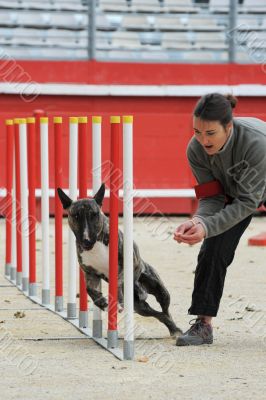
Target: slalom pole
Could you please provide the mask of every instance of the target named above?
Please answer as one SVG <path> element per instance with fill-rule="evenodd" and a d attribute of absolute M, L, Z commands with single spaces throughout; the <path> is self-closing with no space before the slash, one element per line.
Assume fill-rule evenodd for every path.
<path fill-rule="evenodd" d="M 15 182 L 16 204 L 16 262 L 16 269 L 12 268 L 11 273 L 11 280 L 16 281 L 16 285 L 19 286 L 22 284 L 22 248 L 21 225 L 21 200 L 20 177 L 20 151 L 19 128 L 19 123 L 20 119 L 16 118 L 14 121 L 15 155 Z"/>
<path fill-rule="evenodd" d="M 110 159 L 111 163 L 110 180 L 110 230 L 109 253 L 109 285 L 108 308 L 108 331 L 107 344 L 108 348 L 116 348 L 118 342 L 117 319 L 117 312 L 118 268 L 118 223 L 119 201 L 119 177 L 120 173 L 119 164 L 120 129 L 120 116 L 113 116 L 110 118 L 111 128 L 111 154 Z"/>
<path fill-rule="evenodd" d="M 27 159 L 27 138 L 26 119 L 22 118 L 24 119 L 20 119 L 19 126 L 20 152 L 20 172 L 21 194 L 21 227 L 20 225 L 22 240 L 22 290 L 28 292 L 29 288 L 29 230 L 28 197 L 28 182 Z"/>
<path fill-rule="evenodd" d="M 15 243 L 12 240 L 12 202 L 14 201 L 12 193 L 13 177 L 14 148 L 14 127 L 13 120 L 9 119 L 5 120 L 6 128 L 6 164 L 6 201 L 5 205 L 6 231 L 6 249 L 5 272 L 5 276 L 10 276 L 12 265 L 12 246 L 15 247 Z"/>
<path fill-rule="evenodd" d="M 101 130 L 102 116 L 93 116 L 92 119 L 92 179 L 93 197 L 97 192 L 101 185 Z M 102 338 L 102 314 L 100 309 L 94 304 L 93 315 L 93 328 L 92 326 L 93 337 Z M 101 281 L 97 288 L 101 293 Z"/>
<path fill-rule="evenodd" d="M 54 117 L 53 121 L 54 123 L 54 157 L 55 179 L 55 311 L 59 312 L 63 311 L 63 267 L 62 240 L 62 224 L 63 214 L 62 207 L 56 188 L 62 187 L 62 165 L 63 161 L 62 144 L 62 117 Z"/>
<path fill-rule="evenodd" d="M 86 198 L 87 196 L 87 190 L 88 168 L 88 145 L 87 122 L 88 122 L 87 117 L 79 117 L 78 120 L 78 177 L 79 195 L 79 199 Z M 83 272 L 80 267 L 80 301 L 79 322 L 79 326 L 84 328 L 88 327 L 88 302 L 85 278 Z"/>
<path fill-rule="evenodd" d="M 11 257 L 10 278 L 13 282 L 18 280 L 17 279 L 16 275 L 17 273 L 17 215 L 16 210 L 17 212 L 16 191 L 16 170 L 15 149 L 15 128 L 16 126 L 14 124 L 13 151 L 13 180 L 12 201 L 12 233 L 11 242 L 12 244 Z"/>
<path fill-rule="evenodd" d="M 48 117 L 39 117 L 40 129 L 40 139 L 41 161 L 41 220 L 42 242 L 42 304 L 46 305 L 50 304 L 50 260 L 49 253 L 50 255 L 49 236 L 49 160 L 48 125 Z"/>
<path fill-rule="evenodd" d="M 76 271 L 77 269 L 75 236 L 69 226 L 68 228 L 68 233 L 69 237 L 68 244 L 69 244 L 68 251 L 68 293 L 67 314 L 67 318 L 76 318 Z M 74 202 L 77 198 L 77 166 L 78 158 L 77 160 L 78 148 L 78 118 L 74 117 L 70 117 L 69 120 L 69 196 Z"/>
<path fill-rule="evenodd" d="M 124 326 L 125 332 L 123 346 L 124 359 L 131 360 L 134 358 L 134 283 L 133 256 L 133 116 L 124 116 L 123 119 L 123 209 L 124 243 L 124 314 L 125 312 Z"/>
<path fill-rule="evenodd" d="M 29 117 L 31 118 L 27 118 L 27 125 L 28 147 L 28 170 L 29 202 L 29 251 L 30 255 L 29 260 L 29 296 L 37 296 L 36 270 L 36 201 L 35 197 L 36 179 L 36 171 L 35 173 L 36 163 L 35 140 L 36 139 L 35 122 L 35 118 Z"/>

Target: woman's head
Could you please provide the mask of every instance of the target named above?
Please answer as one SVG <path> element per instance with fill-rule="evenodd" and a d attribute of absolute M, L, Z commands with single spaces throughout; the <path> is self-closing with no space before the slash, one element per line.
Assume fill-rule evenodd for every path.
<path fill-rule="evenodd" d="M 193 115 L 193 126 L 196 138 L 204 148 L 206 152 L 210 155 L 216 154 L 223 147 L 230 135 L 232 128 L 232 109 L 237 105 L 237 99 L 231 95 L 224 95 L 217 93 L 207 94 L 200 99 L 196 105 Z"/>

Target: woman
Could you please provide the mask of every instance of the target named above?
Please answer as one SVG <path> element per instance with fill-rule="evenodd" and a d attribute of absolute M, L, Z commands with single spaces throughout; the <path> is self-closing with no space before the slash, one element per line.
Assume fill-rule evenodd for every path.
<path fill-rule="evenodd" d="M 204 240 L 198 256 L 198 262 L 195 274 L 192 304 L 188 311 L 189 314 L 198 315 L 190 329 L 177 339 L 177 346 L 208 344 L 213 343 L 213 335 L 211 321 L 217 314 L 222 294 L 227 267 L 232 263 L 235 251 L 241 237 L 251 221 L 253 213 L 259 205 L 266 202 L 266 122 L 255 118 L 232 118 L 232 110 L 236 105 L 237 99 L 230 95 L 225 96 L 216 93 L 203 96 L 198 102 L 194 111 L 193 122 L 194 136 L 188 144 L 187 155 L 192 171 L 198 183 L 195 188 L 199 203 L 198 209 L 194 217 L 178 226 L 174 234 L 174 239 L 179 243 L 195 244 Z"/>

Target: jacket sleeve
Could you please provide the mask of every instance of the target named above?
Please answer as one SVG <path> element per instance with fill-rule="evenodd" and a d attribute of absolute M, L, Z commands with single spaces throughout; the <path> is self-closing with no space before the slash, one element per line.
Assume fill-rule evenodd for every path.
<path fill-rule="evenodd" d="M 215 213 L 211 215 L 206 213 L 199 209 L 198 213 L 204 224 L 207 229 L 207 233 L 206 237 L 212 237 L 224 232 L 231 228 L 254 212 L 263 200 L 266 184 L 266 144 L 265 139 L 262 142 L 254 141 L 245 155 L 245 161 L 246 167 L 240 176 L 235 176 L 232 171 L 232 177 L 237 187 L 238 196 L 234 199 L 232 203 L 227 205 L 225 208 L 217 209 Z M 209 207 L 210 204 L 206 198 L 206 207 Z M 211 210 L 215 210 L 213 206 Z"/>
<path fill-rule="evenodd" d="M 205 221 L 205 217 L 212 216 L 218 212 L 224 207 L 225 203 L 225 195 L 218 195 L 210 197 L 199 199 L 198 208 L 194 216 L 199 218 L 202 222 L 206 231 L 208 231 Z M 213 175 L 211 169 L 204 165 L 202 161 L 198 159 L 196 154 L 190 146 L 189 146 L 187 150 L 187 157 L 194 176 L 199 184 L 207 183 L 216 179 Z"/>

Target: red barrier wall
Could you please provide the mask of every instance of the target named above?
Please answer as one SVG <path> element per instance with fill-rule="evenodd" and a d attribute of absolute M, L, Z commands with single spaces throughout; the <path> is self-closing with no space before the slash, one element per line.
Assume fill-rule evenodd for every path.
<path fill-rule="evenodd" d="M 0 61 L 0 81 L 7 82 L 28 82 L 29 80 L 41 83 L 56 83 L 61 82 L 83 84 L 114 84 L 171 85 L 228 84 L 232 85 L 241 84 L 249 84 L 266 83 L 266 64 L 197 64 L 135 63 L 109 62 L 81 61 L 29 61 L 8 59 L 4 61 Z"/>
<path fill-rule="evenodd" d="M 64 141 L 63 145 L 64 159 L 64 187 L 68 187 L 68 129 L 66 117 L 80 115 L 103 115 L 103 161 L 109 160 L 109 115 L 134 114 L 134 179 L 136 188 L 190 188 L 193 184 L 193 179 L 186 160 L 185 150 L 192 133 L 192 125 L 191 114 L 197 98 L 193 97 L 127 97 L 126 92 L 124 97 L 98 96 L 39 96 L 31 103 L 27 103 L 17 95 L 0 94 L 0 144 L 2 151 L 0 174 L 0 186 L 5 187 L 5 129 L 4 120 L 8 118 L 30 116 L 34 109 L 44 109 L 50 117 L 57 115 L 64 117 Z M 216 84 L 266 83 L 266 76 L 261 66 L 255 65 L 250 66 L 224 65 L 189 65 L 163 64 L 136 64 L 80 62 L 40 62 L 18 61 L 20 67 L 31 77 L 32 81 L 45 82 L 96 84 L 142 84 L 162 85 L 197 84 L 205 85 Z M 261 97 L 241 97 L 235 115 L 255 116 L 266 120 L 265 99 Z M 192 209 L 192 202 L 188 199 L 171 199 L 159 200 L 153 199 L 149 211 L 157 205 L 162 212 L 189 213 Z M 0 81 L 16 81 L 15 70 L 8 73 L 8 65 L 1 62 L 0 67 Z M 51 155 L 50 162 L 50 186 L 54 186 L 53 159 Z M 50 125 L 50 154 L 53 155 L 53 131 Z M 37 158 L 39 161 L 39 138 L 37 138 Z M 38 165 L 37 176 L 40 182 L 40 174 Z M 91 188 L 91 177 L 87 178 Z"/>

